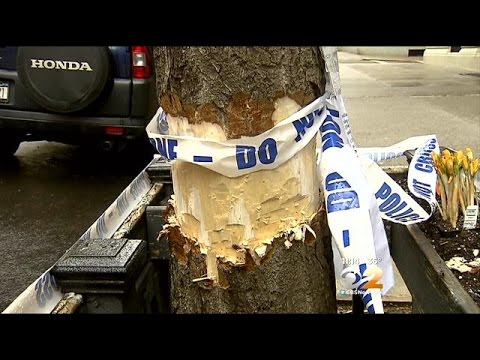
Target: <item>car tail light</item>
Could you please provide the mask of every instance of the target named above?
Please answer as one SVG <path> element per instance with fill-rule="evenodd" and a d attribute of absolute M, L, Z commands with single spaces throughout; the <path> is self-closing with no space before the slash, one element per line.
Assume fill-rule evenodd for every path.
<path fill-rule="evenodd" d="M 124 133 L 124 128 L 118 127 L 106 127 L 105 129 L 105 133 L 108 135 L 123 135 Z"/>
<path fill-rule="evenodd" d="M 144 79 L 151 77 L 151 66 L 150 55 L 148 49 L 148 47 L 144 46 L 132 46 L 132 72 L 133 78 Z"/>

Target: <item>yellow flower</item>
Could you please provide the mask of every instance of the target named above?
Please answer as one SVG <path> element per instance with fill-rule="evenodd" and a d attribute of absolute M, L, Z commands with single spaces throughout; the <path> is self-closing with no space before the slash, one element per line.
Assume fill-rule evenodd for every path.
<path fill-rule="evenodd" d="M 451 157 L 446 160 L 446 164 L 447 172 L 448 176 L 452 176 L 454 172 L 454 167 L 453 160 Z"/>
<path fill-rule="evenodd" d="M 447 159 L 443 157 L 440 159 L 439 166 L 441 172 L 446 174 L 447 172 Z"/>
<path fill-rule="evenodd" d="M 462 163 L 464 171 L 468 171 L 469 170 L 468 161 L 466 156 L 464 156 L 462 160 Z"/>
<path fill-rule="evenodd" d="M 477 159 L 471 163 L 470 164 L 470 174 L 473 178 L 474 177 L 476 173 L 479 169 L 480 163 L 480 158 L 478 159 Z"/>
<path fill-rule="evenodd" d="M 459 171 L 462 163 L 463 157 L 464 159 L 463 151 L 459 150 L 455 155 L 454 158 L 455 172 Z"/>
<path fill-rule="evenodd" d="M 442 168 L 442 164 L 439 156 L 436 152 L 432 152 L 432 156 L 434 165 L 437 170 L 441 172 Z"/>
<path fill-rule="evenodd" d="M 465 154 L 467 157 L 469 161 L 473 161 L 473 154 L 472 150 L 468 147 L 466 147 L 465 150 Z"/>

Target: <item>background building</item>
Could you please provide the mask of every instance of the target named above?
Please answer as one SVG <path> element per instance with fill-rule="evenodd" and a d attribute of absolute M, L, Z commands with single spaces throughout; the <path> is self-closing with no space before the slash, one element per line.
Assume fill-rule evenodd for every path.
<path fill-rule="evenodd" d="M 442 66 L 463 68 L 475 71 L 480 71 L 480 47 L 468 46 L 409 46 L 387 47 L 370 47 L 339 47 L 339 50 L 359 55 L 374 56 L 404 57 L 409 56 L 423 56 L 423 60 L 425 64 L 429 64 Z"/>

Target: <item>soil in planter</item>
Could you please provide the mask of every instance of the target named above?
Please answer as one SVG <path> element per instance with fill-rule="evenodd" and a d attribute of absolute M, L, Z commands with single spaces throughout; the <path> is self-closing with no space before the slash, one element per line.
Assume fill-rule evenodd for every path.
<path fill-rule="evenodd" d="M 440 213 L 437 209 L 430 219 L 424 222 L 418 223 L 419 227 L 424 233 L 427 238 L 431 240 L 432 245 L 443 260 L 447 261 L 456 256 L 465 258 L 469 262 L 475 259 L 474 252 L 475 248 L 480 250 L 480 218 L 477 219 L 477 228 L 470 230 L 466 230 L 462 229 L 464 217 L 460 210 L 460 212 L 457 223 L 457 228 L 453 228 L 450 223 L 444 221 Z M 456 270 L 451 270 L 465 289 L 480 307 L 480 272 L 474 273 L 467 272 L 461 273 Z M 424 200 L 416 197 L 408 190 L 407 179 L 402 179 L 398 181 L 400 186 L 428 212 L 430 212 L 430 205 Z"/>

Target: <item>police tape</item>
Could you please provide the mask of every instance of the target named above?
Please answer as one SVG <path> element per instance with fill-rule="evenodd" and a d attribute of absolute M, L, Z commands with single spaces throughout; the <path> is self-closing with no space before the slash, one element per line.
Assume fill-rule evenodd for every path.
<path fill-rule="evenodd" d="M 351 145 L 342 114 L 343 110 L 337 96 L 327 98 L 328 115 L 320 128 L 321 144 L 321 160 L 319 164 L 319 173 L 324 193 L 328 224 L 333 238 L 334 252 L 339 254 L 342 260 L 335 262 L 336 277 L 343 280 L 343 286 L 349 289 L 355 289 L 362 295 L 362 299 L 369 313 L 383 313 L 381 294 L 386 292 L 394 285 L 393 270 L 387 240 L 382 220 L 379 215 L 377 203 L 364 175 L 354 149 Z M 381 283 L 376 282 L 370 287 L 371 281 L 379 271 L 371 269 L 379 269 L 382 274 Z"/>
<path fill-rule="evenodd" d="M 365 151 L 358 147 L 356 154 L 351 136 L 346 131 L 350 128 L 341 96 L 330 97 L 326 100 L 330 108 L 338 110 L 338 115 L 330 112 L 333 121 L 337 121 L 337 127 L 331 127 L 338 135 L 335 152 L 328 148 L 323 140 L 327 137 L 321 126 L 322 148 L 317 150 L 321 159 L 317 163 L 324 190 L 328 222 L 334 241 L 334 261 L 337 277 L 344 280 L 342 285 L 348 290 L 352 289 L 360 295 L 369 313 L 383 313 L 381 294 L 385 294 L 394 284 L 393 270 L 389 249 L 382 218 L 407 225 L 427 220 L 435 210 L 436 202 L 435 195 L 436 173 L 432 165 L 431 151 L 439 152 L 438 142 L 435 135 L 419 136 L 407 139 L 388 148 L 370 148 Z M 416 196 L 427 200 L 430 205 L 430 214 L 426 213 L 398 184 L 371 159 L 383 160 L 387 157 L 391 158 L 402 155 L 408 150 L 417 148 L 409 167 L 408 178 L 408 188 Z M 378 154 L 387 154 L 387 156 L 376 156 Z"/>
<path fill-rule="evenodd" d="M 381 294 L 387 292 L 394 285 L 392 264 L 382 219 L 409 225 L 429 219 L 436 207 L 435 192 L 436 174 L 432 166 L 431 151 L 439 152 L 436 135 L 415 136 L 388 147 L 355 148 L 348 118 L 341 95 L 327 93 L 262 134 L 252 137 L 218 142 L 189 136 L 174 136 L 168 134 L 168 123 L 172 118 L 160 108 L 147 126 L 147 133 L 152 144 L 161 155 L 171 160 L 177 159 L 200 165 L 229 177 L 236 177 L 256 171 L 275 168 L 287 161 L 318 135 L 321 140 L 321 148 L 317 150 L 317 162 L 319 177 L 322 181 L 327 209 L 328 223 L 332 233 L 335 246 L 342 260 L 341 266 L 336 262 L 336 275 L 345 280 L 344 285 L 361 290 L 368 311 L 375 313 L 382 312 Z M 375 162 L 402 156 L 406 151 L 417 148 L 409 168 L 408 187 L 413 194 L 428 201 L 430 205 L 429 214 L 389 176 Z M 379 270 L 382 274 L 382 287 L 372 283 Z"/>
<path fill-rule="evenodd" d="M 317 136 L 321 138 L 322 147 L 317 151 L 317 166 L 325 196 L 328 222 L 333 237 L 336 274 L 347 288 L 359 291 L 369 313 L 383 313 L 381 296 L 393 286 L 393 269 L 382 218 L 407 225 L 426 220 L 433 212 L 436 206 L 435 191 L 436 174 L 432 167 L 431 152 L 439 150 L 435 135 L 413 137 L 388 147 L 368 148 L 355 148 L 348 117 L 341 94 L 336 48 L 322 48 L 329 77 L 326 94 L 258 136 L 220 142 L 188 136 L 173 136 L 168 134 L 168 122 L 171 117 L 160 107 L 146 128 L 151 143 L 162 156 L 171 160 L 177 159 L 200 165 L 229 177 L 239 176 L 260 170 L 274 169 L 291 158 Z M 144 170 L 106 211 L 87 230 L 80 239 L 111 236 L 150 183 Z M 23 292 L 4 312 L 50 312 L 63 295 L 49 269 Z M 428 201 L 431 209 L 429 215 L 374 162 L 402 156 L 406 150 L 417 149 L 411 162 L 408 175 L 408 187 L 413 194 Z"/>
<path fill-rule="evenodd" d="M 400 187 L 389 177 L 370 159 L 385 159 L 381 154 L 388 154 L 388 149 L 386 148 L 374 152 L 366 153 L 373 156 L 364 157 L 360 156 L 361 160 L 362 166 L 369 179 L 369 183 L 373 185 L 376 189 L 375 193 L 384 219 L 408 225 L 424 221 L 430 217 L 438 206 L 435 194 L 437 177 L 433 164 L 432 152 L 440 153 L 439 145 L 435 135 L 426 135 L 412 138 L 405 140 L 403 147 L 397 147 L 397 154 L 403 155 L 406 150 L 415 148 L 416 150 L 410 164 L 408 173 L 407 184 L 408 188 L 416 197 L 421 198 L 427 201 L 430 207 L 430 211 L 428 213 L 421 207 Z M 390 159 L 395 156 L 387 156 Z"/>
<path fill-rule="evenodd" d="M 404 156 L 405 151 L 410 150 L 416 149 L 421 147 L 435 135 L 424 135 L 420 136 L 416 136 L 408 138 L 402 141 L 390 146 L 384 147 L 370 147 L 358 148 L 357 152 L 359 156 L 363 156 L 367 157 L 376 162 L 392 159 Z"/>
<path fill-rule="evenodd" d="M 341 95 L 326 94 L 258 136 L 217 142 L 212 140 L 198 138 L 191 136 L 174 136 L 166 133 L 170 116 L 160 108 L 147 126 L 147 133 L 152 144 L 161 155 L 171 160 L 177 159 L 200 165 L 228 177 L 236 177 L 260 170 L 274 169 L 288 160 L 310 142 L 317 134 L 321 134 L 321 141 L 326 145 L 317 150 L 318 160 L 317 165 L 321 163 L 322 152 L 331 147 L 335 147 L 341 142 L 341 147 L 348 146 L 355 150 L 348 119 Z M 412 137 L 386 148 L 356 148 L 362 169 L 374 191 L 382 218 L 407 225 L 423 221 L 429 218 L 436 207 L 435 192 L 436 176 L 431 155 L 432 151 L 440 152 L 435 134 Z M 416 196 L 427 200 L 431 206 L 429 214 L 374 162 L 401 156 L 405 151 L 417 148 L 409 169 L 408 184 L 409 190 Z M 332 118 L 340 118 L 342 121 L 333 121 Z"/>
<path fill-rule="evenodd" d="M 388 252 L 380 254 L 375 250 L 372 223 L 370 216 L 370 207 L 372 203 L 367 190 L 368 185 L 359 167 L 353 149 L 349 149 L 341 143 L 337 143 L 337 147 L 324 148 L 320 171 L 323 188 L 328 223 L 335 245 L 339 252 L 342 259 L 342 267 L 339 278 L 345 279 L 343 285 L 349 288 L 359 288 L 364 274 L 371 259 L 380 258 L 384 261 L 391 258 Z M 378 289 L 365 289 L 364 302 L 369 312 L 376 313 L 382 312 L 382 304 Z M 384 284 L 386 292 L 389 287 Z M 337 276 L 340 269 L 336 268 Z M 348 276 L 353 274 L 353 278 Z"/>
<path fill-rule="evenodd" d="M 382 217 L 386 220 L 407 225 L 425 221 L 432 215 L 438 205 L 435 194 L 437 176 L 433 164 L 432 152 L 440 153 L 439 146 L 436 135 L 427 135 L 412 137 L 389 147 L 381 148 L 359 148 L 358 151 L 360 164 L 375 194 Z M 374 162 L 397 157 L 403 155 L 406 150 L 416 149 L 409 167 L 407 182 L 408 188 L 412 194 L 427 201 L 431 210 L 428 213 Z"/>
<path fill-rule="evenodd" d="M 322 51 L 327 71 L 327 89 L 336 95 L 327 100 L 331 108 L 329 121 L 334 126 L 322 126 L 320 132 L 322 146 L 317 152 L 317 168 L 323 187 L 327 211 L 327 220 L 332 234 L 335 271 L 338 279 L 344 280 L 342 285 L 360 295 L 369 313 L 383 313 L 381 294 L 386 292 L 394 285 L 393 270 L 386 235 L 375 198 L 369 190 L 357 160 L 356 149 L 347 114 L 341 94 L 336 48 L 323 46 Z M 328 146 L 328 139 L 335 138 L 334 146 Z"/>
<path fill-rule="evenodd" d="M 267 131 L 258 136 L 224 141 L 216 141 L 188 136 L 173 136 L 165 133 L 165 128 L 159 128 L 158 123 L 163 124 L 166 117 L 167 125 L 171 117 L 160 108 L 147 126 L 146 130 L 152 144 L 161 155 L 170 160 L 176 159 L 200 165 L 228 177 L 236 177 L 260 170 L 274 169 L 287 161 L 307 145 L 317 134 L 322 123 L 326 116 L 325 100 L 328 94 L 325 94 L 291 116 L 283 120 Z"/>
<path fill-rule="evenodd" d="M 362 169 L 367 178 L 369 186 L 374 193 L 382 218 L 386 220 L 407 225 L 413 224 L 427 220 L 434 211 L 435 206 L 431 205 L 429 214 L 387 174 L 382 170 L 378 164 L 367 158 L 358 157 Z"/>

